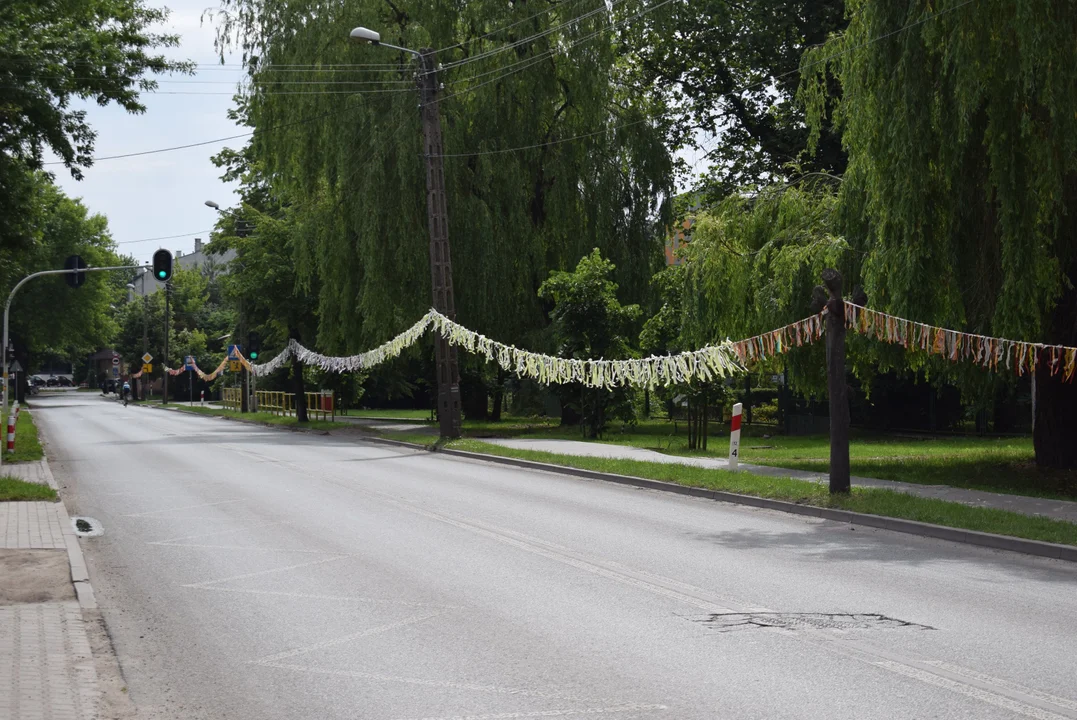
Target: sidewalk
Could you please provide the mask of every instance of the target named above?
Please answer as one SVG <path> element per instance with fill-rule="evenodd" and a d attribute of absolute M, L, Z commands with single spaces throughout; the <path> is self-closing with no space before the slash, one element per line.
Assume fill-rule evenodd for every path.
<path fill-rule="evenodd" d="M 16 720 L 92 720 L 98 717 L 98 681 L 82 611 L 95 606 L 83 557 L 69 516 L 62 502 L 1 502 L 0 507 L 0 570 L 6 577 L 0 589 L 0 718 Z M 46 461 L 3 465 L 3 474 L 57 487 Z M 36 595 L 45 598 L 44 602 L 26 602 Z"/>
<path fill-rule="evenodd" d="M 942 485 L 927 485 L 858 477 L 852 477 L 853 486 L 882 488 L 924 497 L 940 499 L 974 506 L 1006 510 L 1033 516 L 1037 515 L 1077 523 L 1077 502 L 1047 499 L 963 489 Z M 729 469 L 726 459 L 676 456 L 636 447 L 568 440 L 522 439 L 505 439 L 483 438 L 482 441 L 505 447 L 577 456 L 611 458 L 684 465 L 717 469 Z M 739 463 L 737 469 L 765 476 L 787 477 L 821 483 L 828 482 L 827 475 L 807 471 Z"/>

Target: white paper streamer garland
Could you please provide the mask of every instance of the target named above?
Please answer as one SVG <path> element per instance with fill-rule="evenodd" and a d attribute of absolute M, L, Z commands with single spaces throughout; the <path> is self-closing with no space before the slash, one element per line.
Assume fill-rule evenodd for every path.
<path fill-rule="evenodd" d="M 430 310 L 423 318 L 399 335 L 380 346 L 362 354 L 344 357 L 325 356 L 307 349 L 293 339 L 284 351 L 265 364 L 251 366 L 255 375 L 267 375 L 278 369 L 294 357 L 306 364 L 318 367 L 324 371 L 339 373 L 364 370 L 395 357 L 419 340 L 427 330 L 432 328 L 452 344 L 497 363 L 506 371 L 546 384 L 579 382 L 589 387 L 611 388 L 624 385 L 642 386 L 650 388 L 697 381 L 707 381 L 744 371 L 730 341 L 679 354 L 626 360 L 585 360 L 557 357 L 530 352 L 495 341 L 462 326 L 434 310 Z"/>

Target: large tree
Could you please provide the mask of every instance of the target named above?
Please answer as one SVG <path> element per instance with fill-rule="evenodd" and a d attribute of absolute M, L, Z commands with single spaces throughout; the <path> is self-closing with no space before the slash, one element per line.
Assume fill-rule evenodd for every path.
<path fill-rule="evenodd" d="M 242 112 L 255 129 L 253 152 L 276 191 L 290 197 L 298 208 L 321 206 L 325 209 L 305 224 L 304 251 L 318 274 L 319 346 L 334 353 L 364 349 L 415 321 L 431 305 L 424 163 L 413 58 L 381 47 L 349 45 L 348 33 L 357 24 L 380 30 L 385 41 L 412 48 L 440 47 L 445 163 L 457 313 L 461 321 L 489 335 L 517 343 L 548 320 L 536 292 L 551 270 L 569 268 L 596 246 L 617 265 L 617 281 L 634 300 L 662 259 L 658 229 L 672 184 L 672 162 L 651 99 L 631 92 L 625 82 L 620 32 L 651 5 L 633 0 L 618 3 L 611 9 L 565 2 L 506 3 L 489 0 L 456 4 L 371 0 L 227 0 L 219 20 L 225 47 L 235 43 L 245 50 L 252 72 Z"/>
<path fill-rule="evenodd" d="M 672 3 L 667 11 L 649 14 L 631 28 L 629 44 L 635 52 L 635 79 L 641 92 L 661 94 L 678 119 L 669 138 L 674 146 L 699 144 L 710 163 L 709 175 L 703 185 L 712 197 L 721 197 L 743 186 L 758 186 L 807 171 L 843 172 L 846 161 L 839 135 L 823 124 L 815 153 L 807 154 L 808 136 L 803 109 L 796 100 L 802 53 L 845 27 L 844 0 L 782 0 L 763 2 L 743 2 L 731 0 L 700 0 Z"/>
<path fill-rule="evenodd" d="M 13 299 L 10 331 L 20 353 L 29 352 L 31 360 L 44 354 L 59 355 L 72 360 L 96 350 L 111 340 L 116 328 L 110 305 L 119 303 L 124 295 L 128 274 L 106 273 L 86 273 L 85 285 L 73 289 L 59 276 L 37 278 L 25 285 Z M 33 187 L 32 200 L 26 209 L 33 221 L 28 244 L 22 248 L 8 248 L 0 260 L 0 302 L 6 302 L 10 289 L 22 278 L 36 271 L 62 268 L 68 255 L 79 254 L 89 265 L 99 267 L 132 263 L 133 259 L 120 257 L 109 233 L 106 220 L 102 215 L 91 214 L 79 200 L 69 198 L 42 173 L 35 173 L 30 178 Z"/>
<path fill-rule="evenodd" d="M 820 128 L 834 99 L 828 77 L 837 77 L 841 90 L 835 116 L 850 160 L 841 198 L 851 220 L 846 232 L 866 235 L 871 247 L 863 271 L 871 304 L 914 319 L 1017 339 L 1077 345 L 1077 145 L 1077 2 L 1050 0 L 904 0 L 900 2 L 847 1 L 848 30 L 803 57 L 807 73 L 801 89 L 814 128 Z M 1035 450 L 1040 466 L 1077 467 L 1077 383 L 1063 384 L 1042 359 L 1036 380 Z"/>
<path fill-rule="evenodd" d="M 149 7 L 141 0 L 4 0 L 0 5 L 0 260 L 5 252 L 31 243 L 34 225 L 25 208 L 33 201 L 34 181 L 27 173 L 41 168 L 46 148 L 55 153 L 75 178 L 81 178 L 82 169 L 92 164 L 95 133 L 86 120 L 86 111 L 73 106 L 76 100 L 90 100 L 100 105 L 115 103 L 135 114 L 145 111 L 139 95 L 156 87 L 149 74 L 189 70 L 189 66 L 152 53 L 155 48 L 177 46 L 178 36 L 153 32 L 151 28 L 166 21 L 169 11 Z"/>

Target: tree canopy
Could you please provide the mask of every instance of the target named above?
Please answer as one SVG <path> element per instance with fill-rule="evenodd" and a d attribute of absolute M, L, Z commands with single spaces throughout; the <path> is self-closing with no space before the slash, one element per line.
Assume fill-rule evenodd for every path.
<path fill-rule="evenodd" d="M 301 213 L 307 206 L 325 208 L 304 225 L 301 273 L 318 274 L 319 345 L 328 350 L 356 350 L 385 339 L 420 316 L 430 305 L 425 178 L 413 58 L 381 47 L 348 44 L 348 34 L 356 24 L 378 29 L 385 41 L 411 48 L 440 47 L 446 178 L 457 312 L 469 326 L 511 342 L 547 321 L 536 292 L 550 270 L 569 268 L 596 246 L 618 266 L 618 281 L 632 294 L 642 293 L 662 257 L 658 231 L 667 219 L 673 162 L 663 139 L 659 107 L 627 86 L 621 43 L 622 29 L 650 6 L 631 0 L 610 8 L 577 2 L 432 4 L 409 0 L 400 3 L 360 0 L 345 5 L 307 0 L 227 0 L 221 22 L 222 48 L 243 47 L 252 72 L 240 112 L 256 130 L 252 150 L 275 192 L 286 194 Z"/>
<path fill-rule="evenodd" d="M 76 99 L 91 100 L 102 106 L 113 102 L 133 113 L 142 113 L 141 93 L 157 87 L 150 74 L 189 71 L 189 65 L 152 53 L 155 48 L 177 46 L 178 36 L 153 32 L 151 28 L 167 19 L 168 11 L 149 7 L 141 0 L 6 0 L 0 4 L 0 210 L 0 246 L 28 245 L 34 226 L 24 209 L 31 202 L 34 182 L 26 173 L 41 169 L 45 148 L 53 151 L 76 179 L 82 177 L 82 169 L 91 165 L 96 134 L 87 121 L 85 111 L 71 106 Z"/>

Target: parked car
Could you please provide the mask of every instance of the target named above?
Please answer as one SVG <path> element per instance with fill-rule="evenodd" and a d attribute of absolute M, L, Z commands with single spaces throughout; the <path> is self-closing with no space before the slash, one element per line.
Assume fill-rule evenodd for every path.
<path fill-rule="evenodd" d="M 56 387 L 60 384 L 56 377 L 49 377 L 46 382 L 47 387 Z"/>
<path fill-rule="evenodd" d="M 36 387 L 46 386 L 46 380 L 38 375 L 34 375 L 31 379 L 32 384 Z"/>
<path fill-rule="evenodd" d="M 66 387 L 73 387 L 73 383 L 71 379 L 65 376 L 60 376 L 58 379 L 59 386 Z"/>

